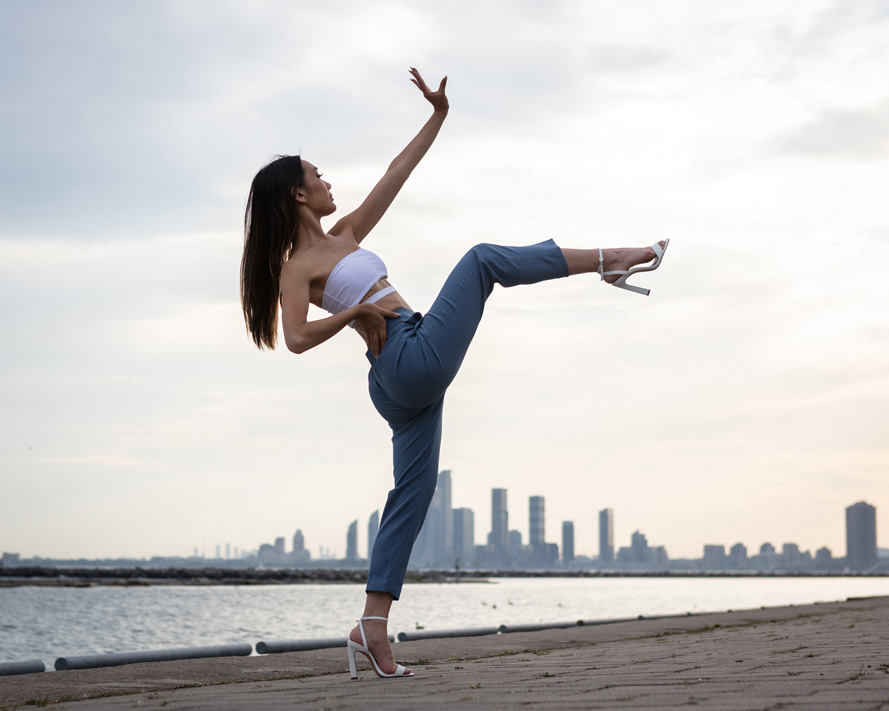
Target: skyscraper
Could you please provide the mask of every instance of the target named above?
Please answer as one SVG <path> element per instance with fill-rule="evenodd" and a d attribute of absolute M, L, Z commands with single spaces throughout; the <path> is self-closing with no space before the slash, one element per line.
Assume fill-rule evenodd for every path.
<path fill-rule="evenodd" d="M 379 510 L 375 510 L 370 516 L 368 524 L 368 544 L 367 557 L 369 561 L 372 554 L 373 548 L 379 529 Z"/>
<path fill-rule="evenodd" d="M 574 559 L 574 525 L 572 521 L 564 521 L 562 525 L 562 559 L 565 564 L 570 564 Z"/>
<path fill-rule="evenodd" d="M 311 554 L 305 547 L 304 537 L 301 530 L 297 530 L 293 537 L 293 551 L 290 557 L 292 563 L 303 563 L 309 561 L 311 558 Z"/>
<path fill-rule="evenodd" d="M 714 544 L 705 544 L 703 550 L 703 565 L 705 570 L 711 571 L 715 571 L 724 569 L 726 560 L 725 549 L 724 545 Z"/>
<path fill-rule="evenodd" d="M 468 508 L 453 509 L 453 554 L 463 567 L 469 564 L 475 559 L 474 515 L 472 510 Z"/>
<path fill-rule="evenodd" d="M 293 537 L 293 554 L 302 554 L 305 550 L 305 544 L 304 537 L 301 530 L 297 530 Z"/>
<path fill-rule="evenodd" d="M 542 565 L 545 561 L 545 499 L 541 496 L 531 496 L 529 499 L 529 550 L 531 563 L 535 565 Z"/>
<path fill-rule="evenodd" d="M 491 530 L 489 541 L 493 549 L 494 560 L 500 565 L 508 561 L 508 530 L 507 489 L 492 489 Z"/>
<path fill-rule="evenodd" d="M 649 563 L 649 547 L 646 536 L 638 530 L 631 535 L 631 562 L 637 565 L 645 565 Z"/>
<path fill-rule="evenodd" d="M 349 526 L 347 534 L 346 560 L 353 561 L 358 560 L 358 544 L 357 537 L 358 522 L 356 518 Z"/>
<path fill-rule="evenodd" d="M 741 543 L 737 543 L 731 547 L 729 557 L 729 565 L 732 570 L 742 570 L 746 568 L 748 556 L 746 547 Z"/>
<path fill-rule="evenodd" d="M 614 514 L 612 509 L 606 508 L 599 512 L 599 560 L 601 564 L 610 564 L 614 562 Z"/>
<path fill-rule="evenodd" d="M 520 531 L 516 530 L 509 530 L 507 534 L 507 551 L 508 559 L 506 562 L 512 565 L 522 565 L 525 552 L 522 540 L 522 535 Z"/>
<path fill-rule="evenodd" d="M 846 541 L 847 545 L 846 562 L 847 567 L 854 570 L 863 570 L 871 567 L 877 563 L 876 512 L 876 508 L 863 501 L 846 508 Z"/>
<path fill-rule="evenodd" d="M 545 540 L 545 498 L 542 496 L 531 496 L 529 499 L 529 543 L 532 547 L 544 545 Z"/>
<path fill-rule="evenodd" d="M 451 564 L 453 556 L 453 520 L 452 497 L 452 481 L 451 470 L 444 470 L 439 473 L 436 493 L 440 493 L 437 527 L 437 542 L 436 551 L 438 559 L 443 563 Z"/>
<path fill-rule="evenodd" d="M 451 507 L 452 487 L 450 470 L 444 470 L 439 473 L 436 488 L 425 519 L 414 545 L 410 558 L 410 564 L 420 566 L 445 566 L 450 567 L 453 563 L 453 512 Z"/>

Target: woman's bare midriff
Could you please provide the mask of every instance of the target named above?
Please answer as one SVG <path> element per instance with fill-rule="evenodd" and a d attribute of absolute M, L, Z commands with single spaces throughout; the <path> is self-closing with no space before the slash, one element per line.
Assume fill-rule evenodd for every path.
<path fill-rule="evenodd" d="M 374 303 L 378 306 L 391 311 L 400 308 L 412 310 L 402 296 L 397 291 L 388 294 Z M 389 281 L 385 278 L 381 278 L 368 292 L 362 299 L 362 303 L 374 294 L 390 285 Z M 364 332 L 356 322 L 355 329 L 367 343 L 366 336 Z"/>

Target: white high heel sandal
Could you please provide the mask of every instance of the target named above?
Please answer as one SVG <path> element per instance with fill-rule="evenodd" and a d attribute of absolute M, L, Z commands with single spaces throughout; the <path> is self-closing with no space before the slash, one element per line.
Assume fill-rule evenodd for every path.
<path fill-rule="evenodd" d="M 362 640 L 361 644 L 348 639 L 348 650 L 350 671 L 352 680 L 358 679 L 356 660 L 356 653 L 363 653 L 370 661 L 376 674 L 382 678 L 411 677 L 415 675 L 411 672 L 406 670 L 404 666 L 398 664 L 395 673 L 386 673 L 381 670 L 376 660 L 368 646 L 363 626 L 363 620 L 378 620 L 387 621 L 387 617 L 367 616 L 357 620 Z"/>
<path fill-rule="evenodd" d="M 651 290 L 626 283 L 628 277 L 637 272 L 653 271 L 659 267 L 670 240 L 667 238 L 662 249 L 658 242 L 651 246 L 654 251 L 656 256 L 653 262 L 649 265 L 636 267 L 626 270 L 604 271 L 604 256 L 601 248 L 599 248 L 599 267 L 598 272 L 602 280 L 607 276 L 620 275 L 618 279 L 611 285 L 648 296 Z"/>

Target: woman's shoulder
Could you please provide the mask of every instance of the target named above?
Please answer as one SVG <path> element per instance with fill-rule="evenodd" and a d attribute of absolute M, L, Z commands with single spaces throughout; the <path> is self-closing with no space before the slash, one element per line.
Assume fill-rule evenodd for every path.
<path fill-rule="evenodd" d="M 359 246 L 351 235 L 335 234 L 328 234 L 326 240 L 295 251 L 284 264 L 282 270 L 282 279 L 312 281 L 318 278 L 326 278 L 340 260 L 349 253 L 358 250 Z"/>

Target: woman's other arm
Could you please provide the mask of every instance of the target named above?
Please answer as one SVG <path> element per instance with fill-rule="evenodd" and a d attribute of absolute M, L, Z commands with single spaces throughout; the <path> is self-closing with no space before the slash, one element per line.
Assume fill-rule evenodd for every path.
<path fill-rule="evenodd" d="M 386 319 L 399 317 L 398 313 L 381 307 L 376 304 L 359 304 L 329 317 L 308 321 L 308 312 L 310 301 L 309 280 L 295 269 L 282 274 L 281 283 L 282 305 L 282 325 L 286 347 L 294 353 L 301 354 L 329 339 L 354 320 L 358 321 L 368 341 L 368 345 L 375 357 L 380 354 L 386 339 Z"/>
<path fill-rule="evenodd" d="M 352 233 L 356 241 L 360 243 L 380 220 L 385 213 L 413 170 L 424 156 L 434 141 L 447 115 L 449 106 L 445 91 L 447 76 L 442 80 L 438 89 L 434 92 L 426 85 L 416 68 L 410 68 L 411 80 L 422 91 L 424 96 L 432 105 L 434 110 L 432 115 L 416 136 L 392 162 L 384 175 L 357 209 L 339 220 L 330 232 L 335 234 L 348 230 Z"/>

